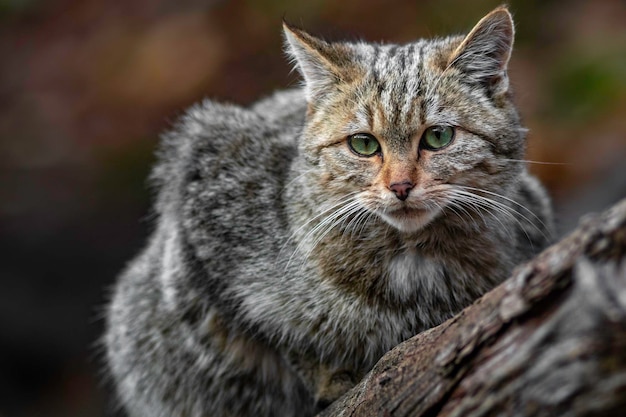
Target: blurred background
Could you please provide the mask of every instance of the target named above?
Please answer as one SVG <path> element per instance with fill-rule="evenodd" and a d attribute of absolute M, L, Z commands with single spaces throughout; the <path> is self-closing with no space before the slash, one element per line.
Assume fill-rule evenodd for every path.
<path fill-rule="evenodd" d="M 103 327 L 101 311 L 116 275 L 143 244 L 151 226 L 146 181 L 159 133 L 170 126 L 187 106 L 205 97 L 246 104 L 277 89 L 298 83 L 281 51 L 281 21 L 283 17 L 327 38 L 406 42 L 422 37 L 464 32 L 502 0 L 487 1 L 433 0 L 314 0 L 310 1 L 276 0 L 0 0 L 0 416 L 116 416 L 109 388 L 103 379 L 101 356 L 96 346 Z M 582 213 L 601 210 L 626 195 L 626 4 L 623 0 L 513 1 L 509 2 L 517 24 L 516 48 L 509 70 L 518 103 L 529 131 L 529 159 L 551 164 L 532 164 L 532 170 L 542 178 L 554 198 L 561 234 L 573 228 Z"/>

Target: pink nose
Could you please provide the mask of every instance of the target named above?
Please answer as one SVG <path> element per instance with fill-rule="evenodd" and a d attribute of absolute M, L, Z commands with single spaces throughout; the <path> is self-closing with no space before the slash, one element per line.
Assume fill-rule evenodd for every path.
<path fill-rule="evenodd" d="M 404 181 L 397 183 L 392 183 L 389 187 L 390 190 L 393 191 L 397 198 L 403 201 L 407 199 L 410 191 L 415 185 L 409 181 Z"/>

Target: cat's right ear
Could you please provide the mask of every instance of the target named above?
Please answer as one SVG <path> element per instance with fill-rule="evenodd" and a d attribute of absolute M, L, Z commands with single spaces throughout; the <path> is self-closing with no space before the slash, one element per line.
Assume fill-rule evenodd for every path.
<path fill-rule="evenodd" d="M 285 39 L 285 50 L 303 77 L 307 102 L 311 103 L 332 90 L 338 83 L 350 81 L 354 73 L 351 57 L 351 51 L 348 46 L 344 44 L 330 43 L 315 37 L 296 27 L 283 21 L 283 31 Z"/>

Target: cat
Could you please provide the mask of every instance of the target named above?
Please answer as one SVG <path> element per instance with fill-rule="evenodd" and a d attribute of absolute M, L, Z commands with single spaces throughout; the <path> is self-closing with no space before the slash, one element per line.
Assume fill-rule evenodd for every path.
<path fill-rule="evenodd" d="M 193 107 L 163 139 L 152 180 L 157 191 L 155 209 L 158 219 L 147 246 L 120 276 L 107 311 L 106 345 L 108 366 L 122 404 L 131 416 L 312 416 L 355 385 L 385 352 L 404 340 L 448 319 L 506 278 L 514 266 L 530 258 L 548 243 L 553 221 L 548 194 L 527 170 L 524 158 L 526 134 L 511 98 L 507 69 L 515 32 L 509 11 L 501 6 L 481 19 L 468 35 L 424 40 L 404 45 L 325 41 L 284 23 L 285 48 L 303 77 L 303 87 L 276 93 L 246 108 L 207 101 Z"/>

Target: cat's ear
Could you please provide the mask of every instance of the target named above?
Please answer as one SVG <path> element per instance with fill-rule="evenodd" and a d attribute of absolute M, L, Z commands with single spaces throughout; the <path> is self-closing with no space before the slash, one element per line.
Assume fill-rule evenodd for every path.
<path fill-rule="evenodd" d="M 514 25 L 511 15 L 506 7 L 499 7 L 482 18 L 460 44 L 448 60 L 448 66 L 456 67 L 472 80 L 486 86 L 495 95 L 505 93 L 508 89 L 507 67 L 512 51 L 514 36 Z"/>
<path fill-rule="evenodd" d="M 283 29 L 285 40 L 285 49 L 304 79 L 305 91 L 307 100 L 311 102 L 326 93 L 331 91 L 335 85 L 343 81 L 349 81 L 351 77 L 351 51 L 348 46 L 343 44 L 329 43 L 283 21 Z"/>

